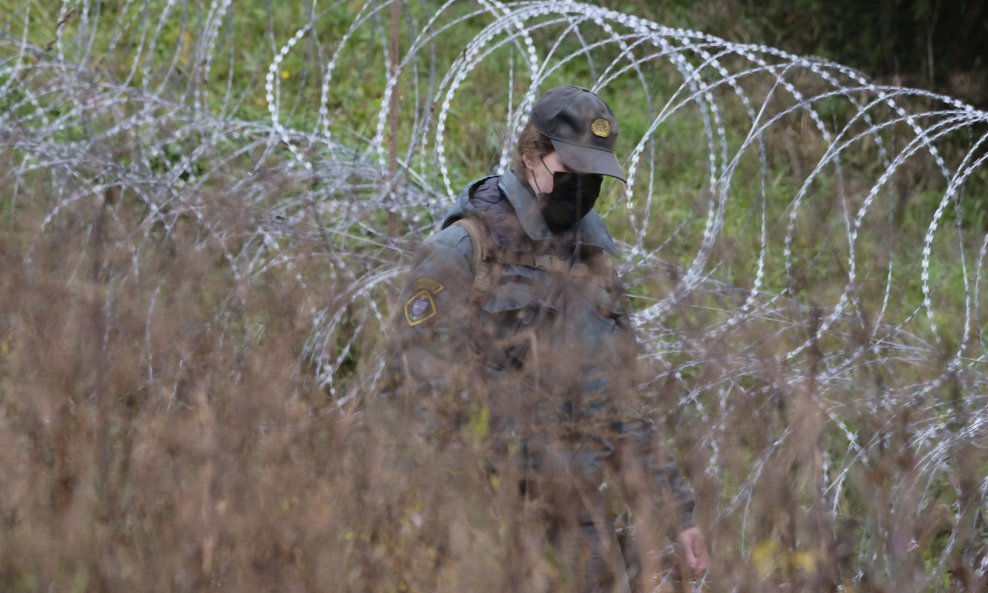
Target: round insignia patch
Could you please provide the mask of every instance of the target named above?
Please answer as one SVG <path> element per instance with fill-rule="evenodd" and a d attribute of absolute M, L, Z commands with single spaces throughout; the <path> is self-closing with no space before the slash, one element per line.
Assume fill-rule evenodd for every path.
<path fill-rule="evenodd" d="M 591 125 L 591 130 L 596 136 L 604 138 L 608 137 L 611 132 L 611 127 L 609 121 L 602 118 L 598 118 L 593 121 Z"/>

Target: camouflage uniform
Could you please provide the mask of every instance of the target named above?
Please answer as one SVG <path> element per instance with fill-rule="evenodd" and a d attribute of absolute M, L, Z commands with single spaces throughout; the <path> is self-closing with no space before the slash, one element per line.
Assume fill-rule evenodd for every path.
<path fill-rule="evenodd" d="M 529 185 L 510 171 L 502 176 L 485 178 L 469 185 L 443 222 L 442 228 L 417 249 L 392 329 L 391 373 L 401 381 L 400 391 L 415 402 L 437 430 L 453 430 L 460 417 L 435 417 L 435 409 L 428 410 L 430 398 L 481 400 L 489 408 L 492 439 L 515 453 L 512 463 L 520 465 L 550 509 L 567 508 L 559 498 L 580 498 L 580 507 L 554 519 L 559 530 L 578 530 L 598 559 L 582 565 L 598 583 L 584 590 L 603 590 L 614 577 L 595 542 L 607 536 L 594 526 L 611 525 L 613 511 L 599 493 L 610 468 L 616 468 L 615 476 L 627 471 L 629 462 L 650 484 L 648 493 L 637 495 L 674 512 L 670 534 L 693 525 L 694 496 L 669 457 L 661 453 L 658 435 L 649 420 L 629 414 L 638 383 L 635 366 L 638 350 L 620 285 L 610 263 L 616 249 L 601 219 L 593 210 L 571 228 L 555 234 L 548 229 Z M 486 241 L 481 262 L 476 256 L 477 240 Z M 477 223 L 485 231 L 478 240 Z"/>

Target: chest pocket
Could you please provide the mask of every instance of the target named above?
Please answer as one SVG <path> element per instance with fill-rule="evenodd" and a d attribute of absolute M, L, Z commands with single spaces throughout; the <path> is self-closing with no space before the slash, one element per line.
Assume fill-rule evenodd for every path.
<path fill-rule="evenodd" d="M 540 318 L 540 311 L 538 293 L 535 286 L 524 281 L 502 281 L 488 291 L 480 301 L 477 313 L 475 329 L 480 340 L 478 345 L 489 368 L 495 370 L 522 368 L 533 343 L 534 335 L 534 326 Z"/>
<path fill-rule="evenodd" d="M 539 299 L 535 288 L 529 284 L 517 282 L 505 282 L 492 289 L 480 306 L 481 311 L 496 319 L 491 321 L 500 325 L 528 326 L 533 322 L 538 312 Z"/>
<path fill-rule="evenodd" d="M 537 302 L 538 296 L 534 285 L 530 282 L 523 280 L 519 281 L 509 281 L 501 283 L 490 291 L 485 299 L 481 304 L 481 310 L 490 313 L 498 313 L 530 307 Z"/>
<path fill-rule="evenodd" d="M 630 327 L 630 321 L 626 311 L 619 299 L 609 290 L 595 282 L 587 282 L 580 289 L 587 301 L 586 305 L 590 308 L 593 315 L 605 327 L 613 329 L 626 329 Z"/>
<path fill-rule="evenodd" d="M 542 270 L 518 264 L 502 264 L 496 283 L 479 302 L 479 314 L 498 327 L 495 333 L 503 337 L 507 333 L 516 332 L 530 327 L 537 321 L 544 322 L 553 312 L 547 308 L 547 301 L 551 299 L 552 288 L 556 283 Z"/>

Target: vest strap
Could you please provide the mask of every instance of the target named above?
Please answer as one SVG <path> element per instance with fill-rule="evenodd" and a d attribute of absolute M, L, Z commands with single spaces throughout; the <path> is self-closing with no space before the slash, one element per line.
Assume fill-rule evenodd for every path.
<path fill-rule="evenodd" d="M 459 226 L 467 231 L 472 243 L 472 255 L 471 268 L 474 273 L 477 274 L 481 264 L 487 259 L 487 254 L 490 250 L 489 239 L 489 234 L 482 221 L 476 218 L 470 217 L 457 219 L 453 224 Z"/>
<path fill-rule="evenodd" d="M 559 273 L 568 273 L 571 277 L 585 278 L 607 290 L 614 288 L 613 267 L 609 254 L 602 250 L 585 262 L 578 262 L 570 264 L 567 258 L 551 255 L 503 250 L 498 248 L 485 221 L 477 217 L 467 216 L 452 223 L 465 229 L 471 238 L 473 249 L 471 267 L 475 277 L 471 292 L 471 303 L 475 308 L 492 291 L 502 275 L 506 265 L 516 265 Z"/>
<path fill-rule="evenodd" d="M 452 223 L 466 229 L 471 239 L 473 251 L 471 265 L 474 276 L 474 281 L 470 291 L 470 304 L 473 309 L 478 309 L 482 301 L 493 289 L 501 275 L 503 268 L 493 255 L 498 251 L 492 236 L 483 220 L 472 217 L 464 217 Z"/>

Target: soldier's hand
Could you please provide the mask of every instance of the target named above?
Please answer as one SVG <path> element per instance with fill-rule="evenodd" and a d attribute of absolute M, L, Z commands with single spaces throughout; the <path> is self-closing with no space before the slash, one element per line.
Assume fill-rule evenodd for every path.
<path fill-rule="evenodd" d="M 694 577 L 702 575 L 708 569 L 709 558 L 704 537 L 698 528 L 692 527 L 679 533 L 677 537 L 677 541 L 682 559 L 689 568 Z"/>

